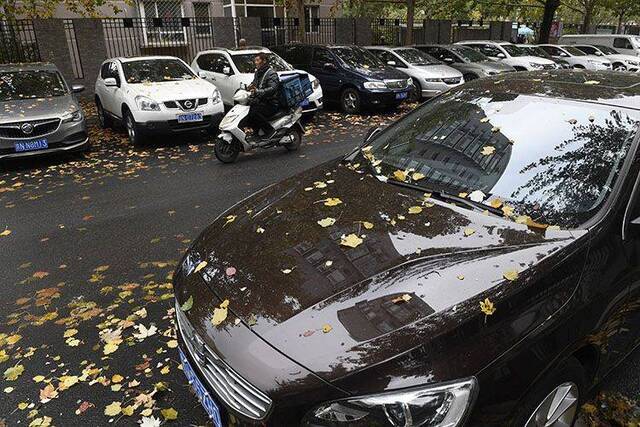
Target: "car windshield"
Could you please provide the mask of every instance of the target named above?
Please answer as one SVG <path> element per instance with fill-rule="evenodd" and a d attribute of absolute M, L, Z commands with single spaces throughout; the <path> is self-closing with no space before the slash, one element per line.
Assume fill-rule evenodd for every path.
<path fill-rule="evenodd" d="M 124 75 L 127 82 L 133 84 L 147 82 L 160 82 L 184 80 L 189 80 L 195 78 L 195 74 L 184 64 L 180 61 L 172 59 L 150 59 L 146 60 L 127 61 L 122 64 Z"/>
<path fill-rule="evenodd" d="M 603 54 L 608 55 L 614 54 L 618 54 L 619 52 L 612 48 L 607 46 L 601 45 L 592 45 L 595 47 L 600 50 Z"/>
<path fill-rule="evenodd" d="M 531 54 L 527 51 L 527 50 L 512 44 L 504 44 L 500 46 L 511 56 L 513 57 L 526 56 Z"/>
<path fill-rule="evenodd" d="M 590 219 L 609 196 L 630 148 L 640 120 L 640 114 L 632 110 L 616 109 L 603 105 L 537 96 L 506 93 L 489 94 L 478 89 L 461 89 L 452 91 L 420 107 L 379 134 L 363 152 L 369 159 L 376 175 L 391 182 L 399 169 L 412 177 L 416 172 L 425 178 L 412 182 L 426 191 L 456 195 L 477 192 L 488 209 L 505 206 L 513 218 L 528 218 L 538 224 L 557 225 L 564 229 L 576 227 Z"/>
<path fill-rule="evenodd" d="M 570 55 L 575 56 L 586 56 L 587 54 L 579 49 L 573 46 L 562 46 L 563 49 L 567 51 Z"/>
<path fill-rule="evenodd" d="M 412 48 L 395 49 L 394 52 L 407 62 L 412 65 L 436 65 L 441 63 L 441 62 L 429 55 L 416 49 Z"/>
<path fill-rule="evenodd" d="M 347 65 L 354 68 L 380 68 L 384 67 L 381 61 L 377 59 L 377 57 L 371 53 L 361 48 L 355 47 L 338 47 L 331 49 L 340 59 L 343 62 Z"/>
<path fill-rule="evenodd" d="M 63 80 L 58 71 L 38 70 L 23 70 L 19 71 L 0 72 L 0 101 L 11 101 L 15 100 L 44 98 L 60 96 L 67 94 L 67 89 Z"/>
<path fill-rule="evenodd" d="M 450 48 L 453 52 L 460 56 L 465 60 L 469 62 L 481 62 L 490 61 L 490 59 L 482 53 L 474 49 L 468 47 L 462 46 L 456 46 Z"/>
<path fill-rule="evenodd" d="M 255 73 L 255 68 L 254 59 L 256 55 L 254 54 L 240 54 L 238 55 L 232 55 L 233 61 L 240 73 Z M 293 70 L 291 66 L 279 56 L 273 53 L 267 53 L 268 61 L 271 67 L 276 71 L 288 71 Z"/>

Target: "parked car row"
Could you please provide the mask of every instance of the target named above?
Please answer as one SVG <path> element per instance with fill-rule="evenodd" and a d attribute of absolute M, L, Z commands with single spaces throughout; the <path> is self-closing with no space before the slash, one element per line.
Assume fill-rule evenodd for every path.
<path fill-rule="evenodd" d="M 469 80 L 515 71 L 550 70 L 564 68 L 595 70 L 640 71 L 640 38 L 633 36 L 601 35 L 562 36 L 560 44 L 518 45 L 501 41 L 463 41 L 448 45 L 428 44 L 403 47 L 369 46 L 334 46 L 294 43 L 275 46 L 270 49 L 259 47 L 236 49 L 217 48 L 197 53 L 191 65 L 176 57 L 158 56 L 107 59 L 102 65 L 95 84 L 95 100 L 100 126 L 107 128 L 118 122 L 125 126 L 130 142 L 138 144 L 157 134 L 169 134 L 197 130 L 216 131 L 225 109 L 233 106 L 236 92 L 252 82 L 254 70 L 253 59 L 259 51 L 267 54 L 271 65 L 283 79 L 294 73 L 308 78 L 314 91 L 301 104 L 304 113 L 313 114 L 329 102 L 337 104 L 347 113 L 355 113 L 370 108 L 393 109 L 406 100 L 414 101 L 438 95 Z M 35 64 L 27 66 L 1 66 L 0 71 L 0 101 L 5 103 L 5 115 L 0 117 L 0 158 L 23 156 L 52 151 L 68 151 L 87 148 L 88 141 L 84 117 L 72 93 L 85 89 L 80 86 L 69 87 L 59 71 L 52 64 Z M 16 121 L 15 110 L 22 116 Z"/>

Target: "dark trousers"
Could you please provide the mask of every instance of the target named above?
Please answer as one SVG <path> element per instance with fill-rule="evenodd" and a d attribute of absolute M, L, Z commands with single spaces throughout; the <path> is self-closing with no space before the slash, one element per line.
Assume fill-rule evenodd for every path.
<path fill-rule="evenodd" d="M 269 133 L 273 131 L 273 129 L 270 125 L 267 119 L 275 115 L 278 109 L 275 105 L 269 104 L 255 104 L 250 106 L 249 115 L 248 113 L 247 120 L 249 125 L 258 131 L 259 129 L 263 129 L 265 133 Z"/>

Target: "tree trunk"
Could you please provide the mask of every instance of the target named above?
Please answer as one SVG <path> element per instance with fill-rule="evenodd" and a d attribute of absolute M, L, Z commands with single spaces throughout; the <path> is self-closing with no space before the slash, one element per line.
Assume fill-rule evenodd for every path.
<path fill-rule="evenodd" d="M 305 15 L 304 0 L 294 0 L 294 7 L 296 15 L 298 18 L 298 41 L 304 43 L 306 40 L 306 22 Z"/>
<path fill-rule="evenodd" d="M 544 44 L 549 43 L 549 40 L 551 28 L 556 11 L 560 5 L 560 0 L 545 0 L 544 7 L 543 18 L 540 29 L 539 38 L 539 43 Z"/>
<path fill-rule="evenodd" d="M 617 34 L 623 34 L 624 32 L 624 27 L 623 29 L 625 13 L 624 12 L 620 12 L 618 15 Z"/>
<path fill-rule="evenodd" d="M 407 0 L 407 13 L 406 20 L 407 25 L 404 43 L 406 45 L 413 45 L 413 31 L 415 11 L 415 0 Z"/>
<path fill-rule="evenodd" d="M 593 5 L 587 5 L 583 19 L 583 21 L 581 31 L 582 34 L 587 34 L 591 25 L 593 10 Z"/>

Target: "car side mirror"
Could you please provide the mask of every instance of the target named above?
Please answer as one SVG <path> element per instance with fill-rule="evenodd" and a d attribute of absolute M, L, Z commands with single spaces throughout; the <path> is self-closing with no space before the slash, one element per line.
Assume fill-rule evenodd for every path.
<path fill-rule="evenodd" d="M 374 136 L 380 132 L 381 132 L 382 128 L 377 126 L 375 127 L 370 128 L 365 136 L 364 143 L 366 143 L 372 139 L 374 138 Z"/>
<path fill-rule="evenodd" d="M 118 85 L 118 83 L 116 79 L 112 77 L 109 77 L 104 79 L 104 83 L 106 87 L 117 87 Z"/>
<path fill-rule="evenodd" d="M 79 93 L 85 90 L 85 86 L 83 85 L 79 85 L 80 84 L 76 85 L 72 85 L 72 87 L 71 89 L 73 93 Z"/>
<path fill-rule="evenodd" d="M 504 54 L 500 52 L 500 53 L 497 54 L 496 57 L 502 59 L 506 58 L 505 54 Z"/>
<path fill-rule="evenodd" d="M 332 63 L 324 63 L 323 65 L 323 69 L 330 71 L 335 70 L 337 69 L 336 65 Z"/>
<path fill-rule="evenodd" d="M 387 61 L 387 65 L 391 66 L 395 66 L 397 65 L 396 61 L 390 60 L 391 61 Z"/>
<path fill-rule="evenodd" d="M 231 69 L 229 66 L 224 66 L 222 70 L 223 74 L 227 75 L 228 76 L 232 74 Z"/>

